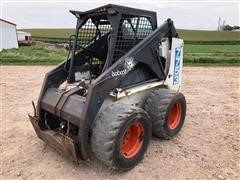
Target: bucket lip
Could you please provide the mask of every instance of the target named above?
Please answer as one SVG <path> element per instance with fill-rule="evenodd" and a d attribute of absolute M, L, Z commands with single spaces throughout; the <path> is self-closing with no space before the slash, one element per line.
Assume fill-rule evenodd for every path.
<path fill-rule="evenodd" d="M 78 163 L 79 157 L 79 153 L 76 147 L 77 147 L 76 142 L 71 138 L 59 132 L 56 132 L 52 130 L 41 130 L 38 124 L 39 120 L 38 116 L 33 116 L 29 114 L 28 113 L 29 118 L 36 133 L 38 137 L 51 147 L 61 154 L 65 155 L 66 156 L 70 158 L 73 162 Z"/>

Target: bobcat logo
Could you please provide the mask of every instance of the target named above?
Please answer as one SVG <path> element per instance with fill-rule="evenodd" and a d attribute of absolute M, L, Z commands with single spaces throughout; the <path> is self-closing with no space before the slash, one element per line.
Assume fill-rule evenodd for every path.
<path fill-rule="evenodd" d="M 122 75 L 127 74 L 127 70 L 125 69 L 123 70 L 118 70 L 114 72 L 113 70 L 111 73 L 112 77 L 114 77 Z"/>
<path fill-rule="evenodd" d="M 135 66 L 136 62 L 135 62 L 133 57 L 128 57 L 126 58 L 125 59 L 125 67 L 129 70 L 130 70 Z"/>
<path fill-rule="evenodd" d="M 125 59 L 125 68 L 127 69 L 119 70 L 114 71 L 116 72 L 112 71 L 111 74 L 111 76 L 114 77 L 122 75 L 129 73 L 127 72 L 129 71 L 135 66 L 136 62 L 135 62 L 133 57 L 128 57 L 126 58 Z"/>

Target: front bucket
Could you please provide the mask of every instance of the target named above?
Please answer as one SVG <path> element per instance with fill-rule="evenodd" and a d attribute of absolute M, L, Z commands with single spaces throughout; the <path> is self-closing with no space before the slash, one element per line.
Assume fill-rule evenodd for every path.
<path fill-rule="evenodd" d="M 67 155 L 70 159 L 77 163 L 78 162 L 77 153 L 74 141 L 70 137 L 66 136 L 61 133 L 56 132 L 51 130 L 44 130 L 44 131 L 39 128 L 38 122 L 38 118 L 35 116 L 33 116 L 29 115 L 29 118 L 33 126 L 38 137 L 48 144 L 49 145 L 58 151 L 59 153 Z"/>

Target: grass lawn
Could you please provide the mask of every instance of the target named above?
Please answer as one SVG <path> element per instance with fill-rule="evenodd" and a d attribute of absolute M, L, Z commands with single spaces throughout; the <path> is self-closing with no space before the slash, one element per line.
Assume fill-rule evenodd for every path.
<path fill-rule="evenodd" d="M 199 65 L 210 65 L 208 64 L 217 65 L 240 65 L 240 45 L 202 45 L 186 44 L 184 47 L 184 61 L 186 65 L 198 64 Z"/>
<path fill-rule="evenodd" d="M 229 32 L 223 31 L 225 32 L 213 31 L 193 30 L 188 30 L 178 29 L 177 31 L 180 37 L 185 41 L 190 42 L 188 41 L 201 42 L 216 42 L 214 43 L 223 42 L 236 42 L 240 41 L 240 32 L 235 31 Z M 35 39 L 39 40 L 52 41 L 67 42 L 70 35 L 74 33 L 74 29 L 20 29 L 23 31 L 30 32 Z"/>
<path fill-rule="evenodd" d="M 69 38 L 70 35 L 74 34 L 74 29 L 21 29 L 21 31 L 31 32 L 29 33 L 31 33 L 33 37 L 38 37 L 55 38 Z"/>
<path fill-rule="evenodd" d="M 240 32 L 229 32 L 209 31 L 187 30 L 182 30 L 180 29 L 176 31 L 179 33 L 180 37 L 184 39 L 185 43 L 184 50 L 184 64 L 187 65 L 230 65 L 240 65 Z M 22 47 L 18 49 L 3 50 L 0 54 L 0 63 L 3 64 L 57 64 L 67 58 L 67 50 L 63 49 L 59 49 L 47 47 L 42 43 L 38 43 L 37 45 L 26 47 Z M 46 42 L 68 42 L 68 39 L 71 34 L 74 34 L 74 29 L 21 29 L 31 33 L 35 40 Z"/>
<path fill-rule="evenodd" d="M 211 45 L 205 44 L 199 45 L 201 44 L 185 44 L 184 47 L 184 53 L 209 53 L 226 52 L 240 52 L 240 44 L 238 45 L 225 45 L 217 44 Z"/>
<path fill-rule="evenodd" d="M 184 41 L 208 41 L 206 42 L 213 41 L 240 41 L 240 32 L 238 31 L 230 31 L 232 32 L 224 31 L 213 31 L 195 30 L 185 30 L 179 29 L 177 31 L 180 37 L 184 39 Z"/>
<path fill-rule="evenodd" d="M 205 45 L 193 44 L 185 44 L 184 47 L 184 53 L 207 53 L 224 52 L 240 52 L 240 44 L 238 45 L 209 45 L 203 44 Z"/>
<path fill-rule="evenodd" d="M 47 47 L 41 44 L 36 45 L 21 47 L 17 49 L 12 49 L 4 50 L 0 52 L 0 63 L 3 64 L 16 64 L 23 65 L 28 64 L 26 65 L 44 64 L 49 65 L 53 64 L 57 64 L 65 59 L 66 59 L 68 51 L 64 49 L 58 49 L 51 47 Z"/>
<path fill-rule="evenodd" d="M 187 65 L 223 65 L 221 66 L 229 65 L 240 66 L 240 45 L 202 45 L 186 44 L 184 47 L 184 64 Z M 59 49 L 52 47 L 47 46 L 42 43 L 37 43 L 37 45 L 22 47 L 18 49 L 14 49 L 4 50 L 0 53 L 0 64 L 18 64 L 22 65 L 26 64 L 39 65 L 43 65 L 41 64 L 48 65 L 57 64 L 66 59 L 68 51 L 64 49 Z"/>

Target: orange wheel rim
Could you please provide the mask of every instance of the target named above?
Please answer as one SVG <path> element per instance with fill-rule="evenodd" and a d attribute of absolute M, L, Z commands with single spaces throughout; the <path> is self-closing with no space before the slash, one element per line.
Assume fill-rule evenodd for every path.
<path fill-rule="evenodd" d="M 181 120 L 182 111 L 182 107 L 180 103 L 179 102 L 175 104 L 174 104 L 169 113 L 168 120 L 168 127 L 171 129 L 176 129 L 178 126 Z"/>
<path fill-rule="evenodd" d="M 138 122 L 135 122 L 131 124 L 126 130 L 123 137 L 120 149 L 121 153 L 124 157 L 129 159 L 130 158 L 134 157 L 140 150 L 142 146 L 143 142 L 142 136 L 143 138 L 144 130 L 142 124 Z"/>

